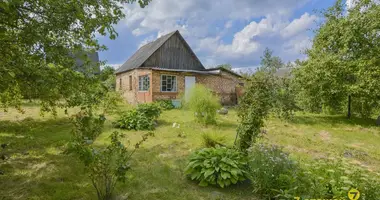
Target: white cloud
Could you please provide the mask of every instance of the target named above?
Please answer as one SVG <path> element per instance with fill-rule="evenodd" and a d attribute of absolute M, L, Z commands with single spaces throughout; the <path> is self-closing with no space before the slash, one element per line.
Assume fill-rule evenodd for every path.
<path fill-rule="evenodd" d="M 233 22 L 234 21 L 230 20 L 226 22 L 224 27 L 227 29 L 231 28 L 233 24 Z"/>
<path fill-rule="evenodd" d="M 206 37 L 200 40 L 199 41 L 197 51 L 209 55 L 207 58 L 209 63 L 211 58 L 219 60 L 218 64 L 229 62 L 235 62 L 238 60 L 241 62 L 245 62 L 244 64 L 249 65 L 249 63 L 258 63 L 263 50 L 267 47 L 275 51 L 275 54 L 283 58 L 285 62 L 298 58 L 302 58 L 302 53 L 311 46 L 311 38 L 308 36 L 307 29 L 311 27 L 316 16 L 306 13 L 299 18 L 289 21 L 270 16 L 263 19 L 259 22 L 253 21 L 246 26 L 240 31 L 235 33 L 232 41 L 229 45 L 224 43 L 221 37 Z"/>
<path fill-rule="evenodd" d="M 308 14 L 310 13 L 305 13 L 298 19 L 293 20 L 289 25 L 287 25 L 281 33 L 281 35 L 285 38 L 291 37 L 300 33 L 300 32 L 307 31 L 308 27 L 309 29 L 313 23 L 317 20 L 317 16 L 313 15 Z"/>
<path fill-rule="evenodd" d="M 126 17 L 123 23 L 136 36 L 146 36 L 147 38 L 140 42 L 140 46 L 154 39 L 153 35 L 161 36 L 175 30 L 179 30 L 186 40 L 194 50 L 205 66 L 213 66 L 217 64 L 229 62 L 234 65 L 241 66 L 252 66 L 257 64 L 261 54 L 265 47 L 273 49 L 279 56 L 284 55 L 290 58 L 299 56 L 299 52 L 303 47 L 307 47 L 310 43 L 306 42 L 307 30 L 318 17 L 306 13 L 299 18 L 291 21 L 289 20 L 294 11 L 302 6 L 310 0 L 238 0 L 234 1 L 228 0 L 211 1 L 197 0 L 154 0 L 148 6 L 143 9 L 136 4 L 130 4 L 125 7 L 125 11 Z M 249 22 L 237 32 L 235 25 Z M 294 42 L 293 38 L 301 38 L 302 42 Z M 230 37 L 234 36 L 227 41 L 225 37 Z M 252 20 L 258 18 L 262 20 Z"/>
<path fill-rule="evenodd" d="M 145 45 L 146 44 L 147 44 L 155 40 L 154 36 L 152 35 L 150 36 L 149 36 L 142 41 L 140 43 L 138 47 L 139 48 Z"/>

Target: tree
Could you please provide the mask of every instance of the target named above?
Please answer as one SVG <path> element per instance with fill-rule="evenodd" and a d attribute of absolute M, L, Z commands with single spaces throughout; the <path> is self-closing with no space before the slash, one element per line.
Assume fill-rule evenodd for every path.
<path fill-rule="evenodd" d="M 264 126 L 264 119 L 268 116 L 269 112 L 273 105 L 274 88 L 274 84 L 273 80 L 270 75 L 263 71 L 259 71 L 252 75 L 246 84 L 244 95 L 242 97 L 239 102 L 238 111 L 238 115 L 240 119 L 240 123 L 237 129 L 237 133 L 235 141 L 235 144 L 237 144 L 239 149 L 244 152 L 255 142 L 260 135 L 261 128 Z"/>
<path fill-rule="evenodd" d="M 261 65 L 259 69 L 259 70 L 266 71 L 272 73 L 276 72 L 278 69 L 283 67 L 284 65 L 280 57 L 276 56 L 273 56 L 273 51 L 268 48 L 267 47 L 264 51 L 263 55 L 261 58 Z"/>
<path fill-rule="evenodd" d="M 0 97 L 1 107 L 14 106 L 20 108 L 21 100 L 28 90 L 40 98 L 43 110 L 54 110 L 55 106 L 66 107 L 96 103 L 97 97 L 102 97 L 94 92 L 99 82 L 91 73 L 81 73 L 74 70 L 75 62 L 74 56 L 83 52 L 92 52 L 106 49 L 106 47 L 99 44 L 96 38 L 96 34 L 107 35 L 113 40 L 118 35 L 112 26 L 124 17 L 122 4 L 138 2 L 142 8 L 151 0 L 111 0 L 93 1 L 77 0 L 73 1 L 29 0 L 19 0 L 17 1 L 0 1 L 0 81 Z M 84 58 L 88 64 L 88 59 Z"/>
<path fill-rule="evenodd" d="M 325 21 L 316 32 L 312 48 L 307 51 L 308 59 L 296 73 L 296 78 L 301 86 L 303 85 L 302 91 L 307 98 L 314 99 L 322 104 L 335 110 L 342 110 L 344 106 L 347 106 L 347 117 L 351 118 L 351 110 L 362 115 L 364 117 L 369 117 L 372 112 L 372 108 L 379 104 L 380 96 L 380 86 L 379 82 L 380 72 L 380 57 L 378 56 L 380 52 L 380 39 L 378 32 L 380 25 L 380 21 L 376 19 L 380 16 L 380 6 L 373 1 L 367 0 L 359 0 L 355 6 L 347 11 L 343 2 L 338 0 L 335 5 L 324 12 Z"/>

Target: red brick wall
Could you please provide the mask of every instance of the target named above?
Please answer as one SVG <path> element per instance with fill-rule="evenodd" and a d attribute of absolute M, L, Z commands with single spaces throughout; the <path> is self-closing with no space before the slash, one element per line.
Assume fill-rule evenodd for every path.
<path fill-rule="evenodd" d="M 237 103 L 237 99 L 241 91 L 236 91 L 236 87 L 242 82 L 239 78 L 226 72 L 222 71 L 219 75 L 179 72 L 178 72 L 144 69 L 136 69 L 134 70 L 117 75 L 116 84 L 116 90 L 121 92 L 124 98 L 131 104 L 150 102 L 162 99 L 179 99 L 185 93 L 185 76 L 195 76 L 196 80 L 196 83 L 205 85 L 208 88 L 215 92 L 220 98 L 222 104 L 228 104 L 232 105 Z M 160 92 L 161 82 L 161 75 L 175 75 L 177 78 L 177 92 Z M 150 79 L 150 87 L 149 91 L 145 92 L 138 91 L 138 76 L 142 75 L 149 75 Z M 129 76 L 131 75 L 133 79 L 132 84 L 132 90 L 129 90 Z M 119 79 L 122 78 L 122 88 L 120 91 L 120 87 Z"/>
<path fill-rule="evenodd" d="M 133 104 L 141 103 L 152 102 L 152 70 L 148 69 L 135 69 L 130 71 L 119 74 L 116 75 L 116 91 L 119 91 L 123 97 L 128 103 Z M 138 77 L 143 75 L 149 75 L 150 79 L 150 87 L 148 91 L 139 91 L 138 88 Z M 129 78 L 131 75 L 132 81 L 132 86 L 130 89 L 130 82 Z M 121 81 L 121 86 L 120 83 L 120 79 Z"/>

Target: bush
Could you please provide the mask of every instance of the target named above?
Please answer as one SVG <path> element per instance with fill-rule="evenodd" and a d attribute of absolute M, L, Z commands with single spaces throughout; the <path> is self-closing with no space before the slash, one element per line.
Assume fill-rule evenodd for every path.
<path fill-rule="evenodd" d="M 143 115 L 148 118 L 155 120 L 156 119 L 160 116 L 161 112 L 161 108 L 156 104 L 152 103 L 147 103 L 149 104 L 139 104 L 136 109 L 138 113 Z"/>
<path fill-rule="evenodd" d="M 83 145 L 77 141 L 75 141 L 71 144 L 75 153 L 79 156 L 80 160 L 85 164 L 85 169 L 89 176 L 92 184 L 97 191 L 97 195 L 99 200 L 105 200 L 114 199 L 114 195 L 113 191 L 117 182 L 125 182 L 126 178 L 126 172 L 130 169 L 129 162 L 131 157 L 135 151 L 143 142 L 147 140 L 148 136 L 153 136 L 153 133 L 147 133 L 142 136 L 142 140 L 135 144 L 133 151 L 129 151 L 125 145 L 120 141 L 123 136 L 117 132 L 115 132 L 110 136 L 111 142 L 106 148 L 96 148 L 91 146 Z"/>
<path fill-rule="evenodd" d="M 258 144 L 249 149 L 248 162 L 248 173 L 255 193 L 267 198 L 293 198 L 295 195 L 303 192 L 307 186 L 302 183 L 306 182 L 302 180 L 303 175 L 296 162 L 292 161 L 287 153 L 283 152 L 281 148 L 273 145 L 269 146 Z"/>
<path fill-rule="evenodd" d="M 173 105 L 171 100 L 159 100 L 156 102 L 159 106 L 159 107 L 165 110 L 170 110 L 175 108 L 175 106 Z"/>
<path fill-rule="evenodd" d="M 324 198 L 328 198 L 343 199 L 347 197 L 347 194 L 350 189 L 354 188 L 360 191 L 361 197 L 360 199 L 377 199 L 380 195 L 380 177 L 368 171 L 350 164 L 343 160 L 337 159 L 322 159 L 305 166 L 305 170 L 308 175 L 308 179 L 310 187 L 308 193 L 311 196 Z"/>
<path fill-rule="evenodd" d="M 185 106 L 194 112 L 197 121 L 206 124 L 212 124 L 216 123 L 216 119 L 217 111 L 221 106 L 218 97 L 212 94 L 212 92 L 204 86 L 199 84 L 198 84 L 193 87 L 189 93 L 189 97 L 185 97 L 185 98 L 189 98 L 184 101 L 185 102 Z"/>
<path fill-rule="evenodd" d="M 248 159 L 248 176 L 251 181 L 255 193 L 269 199 L 292 199 L 295 197 L 300 197 L 303 199 L 343 199 L 347 198 L 347 194 L 350 189 L 354 188 L 360 191 L 361 195 L 361 199 L 376 199 L 380 194 L 380 177 L 369 172 L 338 159 L 320 160 L 306 164 L 301 165 L 290 159 L 288 154 L 282 151 L 282 149 L 276 146 L 255 145 L 249 150 Z"/>
<path fill-rule="evenodd" d="M 135 109 L 133 109 L 123 113 L 120 117 L 114 124 L 115 127 L 118 128 L 129 130 L 153 130 L 154 128 L 154 120 L 145 116 L 144 114 L 140 113 Z"/>
<path fill-rule="evenodd" d="M 155 104 L 141 104 L 135 109 L 133 109 L 125 112 L 121 114 L 119 119 L 117 121 L 113 123 L 116 128 L 118 128 L 130 130 L 153 130 L 155 125 L 155 121 L 159 116 L 161 112 L 161 109 Z"/>
<path fill-rule="evenodd" d="M 260 135 L 261 129 L 264 125 L 264 119 L 268 116 L 270 109 L 272 109 L 274 99 L 273 98 L 274 94 L 273 93 L 274 84 L 272 76 L 267 74 L 263 72 L 258 72 L 251 76 L 246 85 L 244 94 L 239 101 L 238 111 L 238 115 L 240 119 L 240 123 L 237 129 L 238 146 L 241 151 L 246 151 L 258 139 Z"/>
<path fill-rule="evenodd" d="M 222 147 L 217 148 L 205 148 L 197 151 L 192 154 L 187 165 L 185 172 L 192 180 L 198 181 L 200 186 L 216 185 L 223 188 L 232 184 L 236 184 L 240 181 L 246 180 L 246 162 L 245 157 L 235 150 Z"/>
<path fill-rule="evenodd" d="M 105 119 L 104 115 L 94 116 L 94 115 L 91 110 L 82 110 L 75 115 L 73 115 L 71 119 L 74 125 L 73 133 L 76 138 L 77 139 L 81 140 L 92 141 L 98 137 L 98 136 L 102 131 L 105 120 Z"/>

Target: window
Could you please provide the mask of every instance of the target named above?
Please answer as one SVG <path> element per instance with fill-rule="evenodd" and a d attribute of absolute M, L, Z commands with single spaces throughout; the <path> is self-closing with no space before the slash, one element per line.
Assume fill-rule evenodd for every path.
<path fill-rule="evenodd" d="M 176 92 L 177 90 L 177 85 L 176 76 L 168 75 L 161 75 L 161 91 L 164 92 Z"/>
<path fill-rule="evenodd" d="M 120 77 L 119 82 L 119 89 L 122 90 L 122 79 Z"/>
<path fill-rule="evenodd" d="M 143 76 L 139 76 L 139 91 L 148 91 L 150 86 L 150 82 L 149 75 L 145 75 Z"/>
<path fill-rule="evenodd" d="M 131 92 L 132 88 L 132 76 L 130 74 L 129 79 L 129 89 Z"/>

